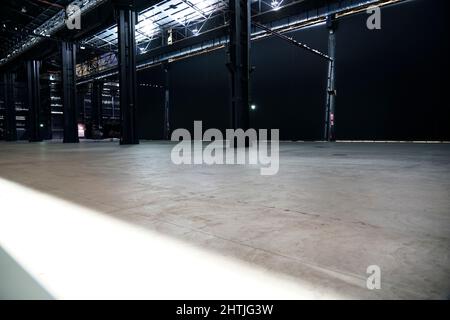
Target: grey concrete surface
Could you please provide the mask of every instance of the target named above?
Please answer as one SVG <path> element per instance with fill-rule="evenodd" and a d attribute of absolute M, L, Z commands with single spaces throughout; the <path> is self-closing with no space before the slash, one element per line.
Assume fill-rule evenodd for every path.
<path fill-rule="evenodd" d="M 169 158 L 172 144 L 163 142 L 144 142 L 136 146 L 121 146 L 112 142 L 86 142 L 74 145 L 55 143 L 4 143 L 0 144 L 0 177 L 84 206 L 105 214 L 193 244 L 199 247 L 311 283 L 320 292 L 333 291 L 341 298 L 398 299 L 412 298 L 445 299 L 450 297 L 450 144 L 281 143 L 280 148 L 280 170 L 276 176 L 261 176 L 257 167 L 246 165 L 174 165 Z M 382 273 L 381 290 L 366 289 L 366 270 L 369 265 L 379 265 Z"/>

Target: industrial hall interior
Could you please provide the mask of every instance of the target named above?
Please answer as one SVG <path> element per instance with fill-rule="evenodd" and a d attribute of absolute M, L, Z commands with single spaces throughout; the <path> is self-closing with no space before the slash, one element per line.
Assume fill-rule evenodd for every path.
<path fill-rule="evenodd" d="M 0 5 L 0 300 L 278 300 L 450 300 L 450 108 L 448 96 L 449 53 L 448 0 L 1 0 Z"/>

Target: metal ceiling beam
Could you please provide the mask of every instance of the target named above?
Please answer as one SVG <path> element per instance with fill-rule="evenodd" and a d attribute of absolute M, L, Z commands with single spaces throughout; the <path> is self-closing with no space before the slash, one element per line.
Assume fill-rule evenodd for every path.
<path fill-rule="evenodd" d="M 64 17 L 65 19 L 65 14 L 64 10 L 61 10 L 44 22 L 32 32 L 36 35 L 31 35 L 27 37 L 27 39 L 17 45 L 17 47 L 12 48 L 10 53 L 7 54 L 7 56 L 0 60 L 0 67 L 5 65 L 17 56 L 28 50 L 43 41 L 42 37 L 35 36 L 38 35 L 50 36 L 65 26 Z M 92 9 L 107 0 L 76 0 L 71 3 L 80 7 L 82 14 Z"/>
<path fill-rule="evenodd" d="M 197 7 L 197 6 L 193 4 L 188 0 L 180 0 L 184 3 L 193 9 L 198 13 L 204 18 L 207 19 L 207 17 L 203 12 L 202 10 Z"/>
<path fill-rule="evenodd" d="M 303 49 L 321 57 L 329 61 L 333 61 L 332 60 L 327 54 L 320 52 L 320 51 L 309 46 L 292 38 L 273 30 L 272 29 L 265 26 L 256 22 L 252 21 L 252 24 L 256 26 L 256 27 L 265 31 L 270 34 L 275 36 L 292 44 Z"/>

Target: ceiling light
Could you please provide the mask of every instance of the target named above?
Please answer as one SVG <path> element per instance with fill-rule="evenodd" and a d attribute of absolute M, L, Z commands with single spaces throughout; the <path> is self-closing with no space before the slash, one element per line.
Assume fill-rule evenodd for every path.
<path fill-rule="evenodd" d="M 145 34 L 146 36 L 151 37 L 155 32 L 157 28 L 154 23 L 149 19 L 147 19 L 142 21 L 137 25 L 137 29 L 141 32 Z"/>
<path fill-rule="evenodd" d="M 278 10 L 279 10 L 280 2 L 277 0 L 272 0 L 271 5 L 271 6 L 275 11 Z"/>

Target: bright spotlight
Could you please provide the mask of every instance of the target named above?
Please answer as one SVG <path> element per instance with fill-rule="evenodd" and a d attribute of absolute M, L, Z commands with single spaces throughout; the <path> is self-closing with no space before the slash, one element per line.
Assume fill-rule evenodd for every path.
<path fill-rule="evenodd" d="M 276 11 L 279 10 L 280 2 L 277 0 L 273 0 L 271 3 L 271 7 Z"/>
<path fill-rule="evenodd" d="M 256 105 L 252 104 L 250 108 L 252 109 L 250 110 L 255 110 L 256 109 Z"/>
<path fill-rule="evenodd" d="M 153 36 L 157 29 L 156 25 L 154 24 L 152 20 L 148 19 L 142 21 L 137 25 L 137 29 L 144 34 L 149 37 Z"/>

